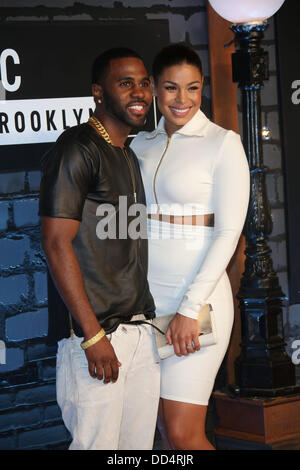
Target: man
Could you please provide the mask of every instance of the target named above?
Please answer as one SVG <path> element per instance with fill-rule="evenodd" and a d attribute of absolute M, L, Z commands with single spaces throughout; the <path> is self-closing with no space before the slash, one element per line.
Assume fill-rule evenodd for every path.
<path fill-rule="evenodd" d="M 131 50 L 119 48 L 107 51 L 98 57 L 93 65 L 92 90 L 96 106 L 94 114 L 88 122 L 66 130 L 43 161 L 43 173 L 40 195 L 40 214 L 42 218 L 42 242 L 49 268 L 49 342 L 58 341 L 57 368 L 57 399 L 62 411 L 63 419 L 73 438 L 70 449 L 152 449 L 159 395 L 159 364 L 153 344 L 151 326 L 131 323 L 131 321 L 153 318 L 155 306 L 147 282 L 147 239 L 123 237 L 97 237 L 97 226 L 106 214 L 101 208 L 111 205 L 116 209 L 111 219 L 119 230 L 124 221 L 118 218 L 120 196 L 126 197 L 129 206 L 135 203 L 145 204 L 145 196 L 137 159 L 125 142 L 131 128 L 142 126 L 151 102 L 151 95 L 148 76 L 141 58 Z"/>

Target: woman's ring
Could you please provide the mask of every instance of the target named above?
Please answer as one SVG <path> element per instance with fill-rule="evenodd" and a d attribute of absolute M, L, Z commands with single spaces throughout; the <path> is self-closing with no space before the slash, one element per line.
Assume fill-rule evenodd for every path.
<path fill-rule="evenodd" d="M 193 345 L 187 344 L 186 347 L 188 349 L 190 349 L 192 346 Z"/>

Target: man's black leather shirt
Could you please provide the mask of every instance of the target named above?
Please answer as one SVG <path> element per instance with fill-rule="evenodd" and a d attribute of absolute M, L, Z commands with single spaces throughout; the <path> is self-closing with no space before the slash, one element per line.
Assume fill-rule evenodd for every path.
<path fill-rule="evenodd" d="M 96 233 L 96 228 L 103 215 L 96 215 L 97 209 L 103 204 L 113 205 L 117 215 L 119 210 L 119 196 L 126 196 L 128 207 L 135 202 L 134 197 L 135 191 L 137 203 L 145 205 L 145 195 L 138 162 L 132 150 L 126 147 L 125 151 L 108 143 L 88 124 L 82 124 L 64 131 L 53 148 L 47 153 L 42 162 L 42 178 L 40 192 L 40 216 L 76 219 L 81 222 L 73 246 L 80 265 L 87 294 L 96 316 L 107 333 L 114 331 L 122 321 L 130 320 L 134 315 L 142 313 L 149 319 L 154 317 L 155 306 L 147 283 L 148 248 L 146 239 L 118 238 L 119 220 L 116 216 L 116 238 L 99 239 Z M 48 340 L 50 344 L 70 335 L 70 327 L 68 311 L 49 274 L 48 279 L 48 295 L 49 321 Z M 75 334 L 80 337 L 84 335 L 79 325 L 73 320 Z M 127 227 L 133 218 L 127 217 Z"/>

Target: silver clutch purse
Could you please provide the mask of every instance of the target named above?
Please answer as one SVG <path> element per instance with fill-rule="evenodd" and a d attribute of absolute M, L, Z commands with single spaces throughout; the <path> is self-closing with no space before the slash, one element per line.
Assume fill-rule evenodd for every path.
<path fill-rule="evenodd" d="M 200 333 L 199 337 L 199 341 L 201 348 L 216 344 L 217 340 L 214 316 L 214 313 L 210 304 L 206 304 L 206 305 L 202 307 L 199 313 L 198 318 L 199 329 Z M 156 342 L 158 353 L 161 359 L 167 358 L 175 354 L 174 351 L 173 345 L 169 345 L 166 339 L 165 334 L 169 325 L 170 321 L 174 318 L 175 314 L 169 314 L 163 316 L 155 317 L 152 321 L 154 326 L 154 330 Z"/>

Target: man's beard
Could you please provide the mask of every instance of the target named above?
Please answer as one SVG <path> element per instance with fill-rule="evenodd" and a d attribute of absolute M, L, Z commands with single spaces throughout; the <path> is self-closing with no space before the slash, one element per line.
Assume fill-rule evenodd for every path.
<path fill-rule="evenodd" d="M 103 90 L 103 99 L 105 106 L 106 112 L 113 116 L 123 123 L 132 128 L 142 128 L 146 120 L 146 116 L 142 117 L 140 122 L 137 120 L 131 119 L 129 115 L 121 107 L 117 101 L 105 90 Z M 140 100 L 135 100 L 136 103 Z M 146 102 L 142 101 L 143 105 Z"/>

